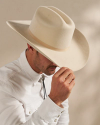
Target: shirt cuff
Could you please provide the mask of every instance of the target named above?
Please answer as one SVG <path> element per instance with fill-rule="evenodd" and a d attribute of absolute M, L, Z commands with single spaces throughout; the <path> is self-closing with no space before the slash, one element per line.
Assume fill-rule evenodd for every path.
<path fill-rule="evenodd" d="M 38 114 L 41 118 L 42 119 L 46 122 L 48 123 L 52 123 L 57 122 L 61 114 L 64 110 L 64 108 L 62 108 L 57 105 L 51 100 L 49 96 L 43 101 L 43 103 L 41 105 L 38 109 Z"/>

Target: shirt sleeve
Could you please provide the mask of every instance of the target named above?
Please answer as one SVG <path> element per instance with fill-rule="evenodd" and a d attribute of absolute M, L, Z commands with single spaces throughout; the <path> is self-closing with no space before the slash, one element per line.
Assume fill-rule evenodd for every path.
<path fill-rule="evenodd" d="M 38 109 L 35 115 L 34 113 L 34 117 L 35 116 L 38 118 L 43 119 L 41 120 L 48 124 L 51 125 L 56 125 L 59 119 L 59 118 L 63 112 L 64 110 L 64 108 L 62 108 L 55 104 L 49 97 L 49 95 L 43 102 L 39 108 Z"/>
<path fill-rule="evenodd" d="M 45 99 L 38 109 L 34 112 L 33 113 L 27 120 L 24 107 L 22 103 L 12 96 L 6 93 L 7 92 L 0 91 L 0 124 L 3 125 L 58 125 L 56 124 L 61 125 L 65 125 L 66 121 L 65 119 L 66 119 L 65 117 L 67 110 L 64 109 L 66 108 L 62 108 L 55 104 L 49 97 L 49 96 Z"/>
<path fill-rule="evenodd" d="M 68 110 L 69 106 L 68 103 L 68 99 L 66 99 L 62 104 L 65 110 L 62 112 L 62 114 L 59 119 L 57 125 L 68 125 L 69 123 L 69 114 Z"/>

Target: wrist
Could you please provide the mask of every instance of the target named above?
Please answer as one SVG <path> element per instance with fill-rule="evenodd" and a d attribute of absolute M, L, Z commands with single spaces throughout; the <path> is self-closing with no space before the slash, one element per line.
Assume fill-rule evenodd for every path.
<path fill-rule="evenodd" d="M 63 102 L 58 101 L 59 99 L 52 97 L 54 96 L 48 95 L 53 102 L 60 107 L 63 108 L 62 104 L 61 103 Z"/>

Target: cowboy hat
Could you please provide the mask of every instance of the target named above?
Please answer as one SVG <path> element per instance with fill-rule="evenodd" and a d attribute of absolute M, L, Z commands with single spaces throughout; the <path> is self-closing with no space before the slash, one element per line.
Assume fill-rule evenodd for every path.
<path fill-rule="evenodd" d="M 34 15 L 32 20 L 15 20 L 7 21 L 8 26 L 9 26 L 18 33 L 25 38 L 27 43 L 32 46 L 32 47 L 38 51 L 44 56 L 54 63 L 60 67 L 67 67 L 75 71 L 79 70 L 85 66 L 87 61 L 89 57 L 89 45 L 86 39 L 82 33 L 78 30 L 75 27 L 75 25 L 71 18 L 63 12 L 57 8 L 52 6 L 41 6 L 39 7 L 38 7 Z"/>

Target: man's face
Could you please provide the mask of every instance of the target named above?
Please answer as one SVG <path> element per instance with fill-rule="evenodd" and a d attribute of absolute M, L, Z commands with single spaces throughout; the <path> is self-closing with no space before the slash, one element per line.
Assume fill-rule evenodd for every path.
<path fill-rule="evenodd" d="M 51 75 L 55 73 L 55 68 L 56 70 L 57 65 L 52 62 L 45 57 L 37 51 L 35 53 L 35 58 L 33 59 L 33 63 L 39 74 L 40 73 L 45 73 L 47 75 Z"/>

